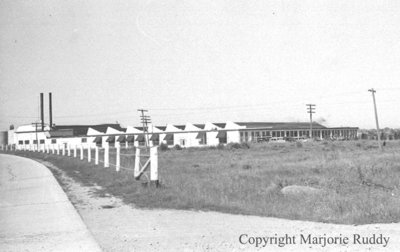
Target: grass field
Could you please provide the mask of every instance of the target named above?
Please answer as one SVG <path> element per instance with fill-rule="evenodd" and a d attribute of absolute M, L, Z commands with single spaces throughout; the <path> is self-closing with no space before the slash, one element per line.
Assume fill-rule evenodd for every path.
<path fill-rule="evenodd" d="M 133 203 L 136 207 L 208 210 L 239 214 L 255 215 L 324 222 L 350 224 L 381 223 L 400 222 L 400 141 L 388 141 L 383 152 L 379 151 L 375 142 L 356 141 L 348 142 L 336 142 L 285 143 L 281 144 L 268 143 L 251 145 L 249 149 L 238 149 L 230 148 L 218 149 L 214 148 L 174 150 L 159 152 L 159 175 L 162 187 L 157 188 L 144 186 L 133 178 L 133 171 L 126 170 L 116 173 L 114 168 L 103 168 L 102 163 L 98 166 L 78 159 L 48 154 L 27 152 L 16 152 L 20 155 L 48 161 L 62 169 L 77 181 L 89 185 L 100 185 L 103 189 L 99 191 L 99 195 L 107 193 L 120 197 L 127 203 Z M 309 195 L 283 195 L 281 189 L 289 185 L 303 185 L 321 189 L 320 193 Z M 122 156 L 121 166 L 133 168 L 134 157 Z M 110 158 L 110 163 L 115 163 L 114 159 Z"/>

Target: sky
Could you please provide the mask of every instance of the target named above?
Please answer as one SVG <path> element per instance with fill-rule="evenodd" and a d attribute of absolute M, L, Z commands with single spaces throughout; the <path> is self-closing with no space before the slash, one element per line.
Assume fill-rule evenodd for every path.
<path fill-rule="evenodd" d="M 86 0 L 44 0 L 38 1 L 0 0 L 0 130 L 7 130 L 10 125 L 28 124 L 39 120 L 39 93 L 45 93 L 45 121 L 48 122 L 48 91 L 53 94 L 53 122 L 58 125 L 77 124 L 120 123 L 124 126 L 141 124 L 137 109 L 147 109 L 153 123 L 157 125 L 232 121 L 241 122 L 309 122 L 306 104 L 316 104 L 314 120 L 330 127 L 350 126 L 364 128 L 375 128 L 375 121 L 372 94 L 368 90 L 374 87 L 380 127 L 400 128 L 400 46 L 400 1 L 304 0 L 300 1 L 282 0 L 271 1 L 259 0 L 205 0 L 201 1 L 169 0 L 158 1 Z"/>

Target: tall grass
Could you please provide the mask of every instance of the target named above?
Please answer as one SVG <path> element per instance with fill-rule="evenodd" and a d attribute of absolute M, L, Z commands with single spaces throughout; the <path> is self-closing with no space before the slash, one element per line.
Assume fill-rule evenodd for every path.
<path fill-rule="evenodd" d="M 318 142 L 298 144 L 294 143 L 276 144 L 270 143 L 254 144 L 246 148 L 185 149 L 159 152 L 159 175 L 162 187 L 156 188 L 144 186 L 133 178 L 132 171 L 126 169 L 117 174 L 113 168 L 105 168 L 72 158 L 38 153 L 19 153 L 22 155 L 47 160 L 67 172 L 68 175 L 85 184 L 96 184 L 104 187 L 99 193 L 109 193 L 122 198 L 127 203 L 146 208 L 162 208 L 212 210 L 231 213 L 279 217 L 284 218 L 348 224 L 358 224 L 382 222 L 400 222 L 400 141 L 387 142 L 384 152 L 380 152 L 374 142 L 362 141 L 354 142 Z M 303 185 L 321 189 L 320 194 L 284 196 L 280 189 L 290 185 Z M 133 168 L 134 158 L 130 156 L 121 156 L 121 166 Z M 133 154 L 133 150 L 128 150 L 123 154 Z M 114 159 L 110 157 L 110 163 L 115 163 Z"/>

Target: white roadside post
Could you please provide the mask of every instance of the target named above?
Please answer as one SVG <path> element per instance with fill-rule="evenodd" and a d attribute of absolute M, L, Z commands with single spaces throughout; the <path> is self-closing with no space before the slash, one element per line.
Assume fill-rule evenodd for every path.
<path fill-rule="evenodd" d="M 89 144 L 87 148 L 88 154 L 88 161 L 90 164 L 91 160 L 91 147 Z"/>
<path fill-rule="evenodd" d="M 117 144 L 116 149 L 116 171 L 119 172 L 120 170 L 120 146 L 121 145 Z"/>
<path fill-rule="evenodd" d="M 99 161 L 99 148 L 97 145 L 95 148 L 95 165 L 98 165 Z"/>
<path fill-rule="evenodd" d="M 60 155 L 60 148 L 59 144 L 56 145 L 57 149 L 57 155 Z"/>
<path fill-rule="evenodd" d="M 71 148 L 69 143 L 67 146 L 67 155 L 70 156 L 71 156 Z"/>
<path fill-rule="evenodd" d="M 8 144 L 6 144 L 5 147 L 5 151 L 8 151 Z"/>
<path fill-rule="evenodd" d="M 50 148 L 49 145 L 46 145 L 46 151 L 49 155 L 50 152 Z"/>
<path fill-rule="evenodd" d="M 78 146 L 74 145 L 74 158 L 77 158 L 77 147 Z"/>
<path fill-rule="evenodd" d="M 139 174 L 140 170 L 139 164 L 140 166 L 140 148 L 136 148 L 135 155 L 135 162 L 134 171 L 134 175 L 135 179 Z"/>
<path fill-rule="evenodd" d="M 65 156 L 66 154 L 65 146 L 66 145 L 62 144 L 62 155 Z"/>
<path fill-rule="evenodd" d="M 156 146 L 150 148 L 150 181 L 153 182 L 158 186 L 158 147 Z"/>
<path fill-rule="evenodd" d="M 55 154 L 55 148 L 53 143 L 51 146 L 52 155 L 53 154 Z"/>
<path fill-rule="evenodd" d="M 107 168 L 109 167 L 109 145 L 107 144 L 105 144 L 104 149 L 104 167 Z"/>
<path fill-rule="evenodd" d="M 80 160 L 83 160 L 84 159 L 83 154 L 83 147 L 84 146 L 80 145 Z"/>

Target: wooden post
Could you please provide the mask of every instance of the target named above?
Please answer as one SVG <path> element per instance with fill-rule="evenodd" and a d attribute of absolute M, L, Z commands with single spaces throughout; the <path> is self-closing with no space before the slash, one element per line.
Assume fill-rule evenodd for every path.
<path fill-rule="evenodd" d="M 125 144 L 125 149 L 128 149 L 128 141 L 126 139 Z"/>
<path fill-rule="evenodd" d="M 65 156 L 66 154 L 65 146 L 66 145 L 62 144 L 62 155 Z"/>
<path fill-rule="evenodd" d="M 99 161 L 99 148 L 97 145 L 95 148 L 95 165 L 98 165 Z"/>
<path fill-rule="evenodd" d="M 71 151 L 70 144 L 68 144 L 67 147 L 67 155 L 70 156 L 71 156 Z"/>
<path fill-rule="evenodd" d="M 58 143 L 57 146 L 57 155 L 60 155 L 60 147 Z"/>
<path fill-rule="evenodd" d="M 6 144 L 5 147 L 5 151 L 8 151 L 8 144 Z"/>
<path fill-rule="evenodd" d="M 139 168 L 140 162 L 140 149 L 138 148 L 136 148 L 135 155 L 135 161 L 134 172 L 134 176 L 137 177 L 139 175 L 140 167 Z"/>
<path fill-rule="evenodd" d="M 155 182 L 157 187 L 158 185 L 158 148 L 159 147 L 155 146 L 151 148 L 150 149 L 150 160 L 151 158 L 150 165 L 150 181 Z"/>
<path fill-rule="evenodd" d="M 107 168 L 109 167 L 109 146 L 107 143 L 104 147 L 104 167 Z"/>
<path fill-rule="evenodd" d="M 83 147 L 84 146 L 80 145 L 80 160 L 83 160 L 84 159 L 83 154 Z"/>
<path fill-rule="evenodd" d="M 88 151 L 88 161 L 90 164 L 91 160 L 91 148 L 89 144 L 87 149 Z"/>
<path fill-rule="evenodd" d="M 74 154 L 74 158 L 77 158 L 77 147 L 78 146 L 74 145 L 74 149 L 73 150 Z"/>
<path fill-rule="evenodd" d="M 120 170 L 120 147 L 119 143 L 116 147 L 116 171 L 119 172 Z"/>

